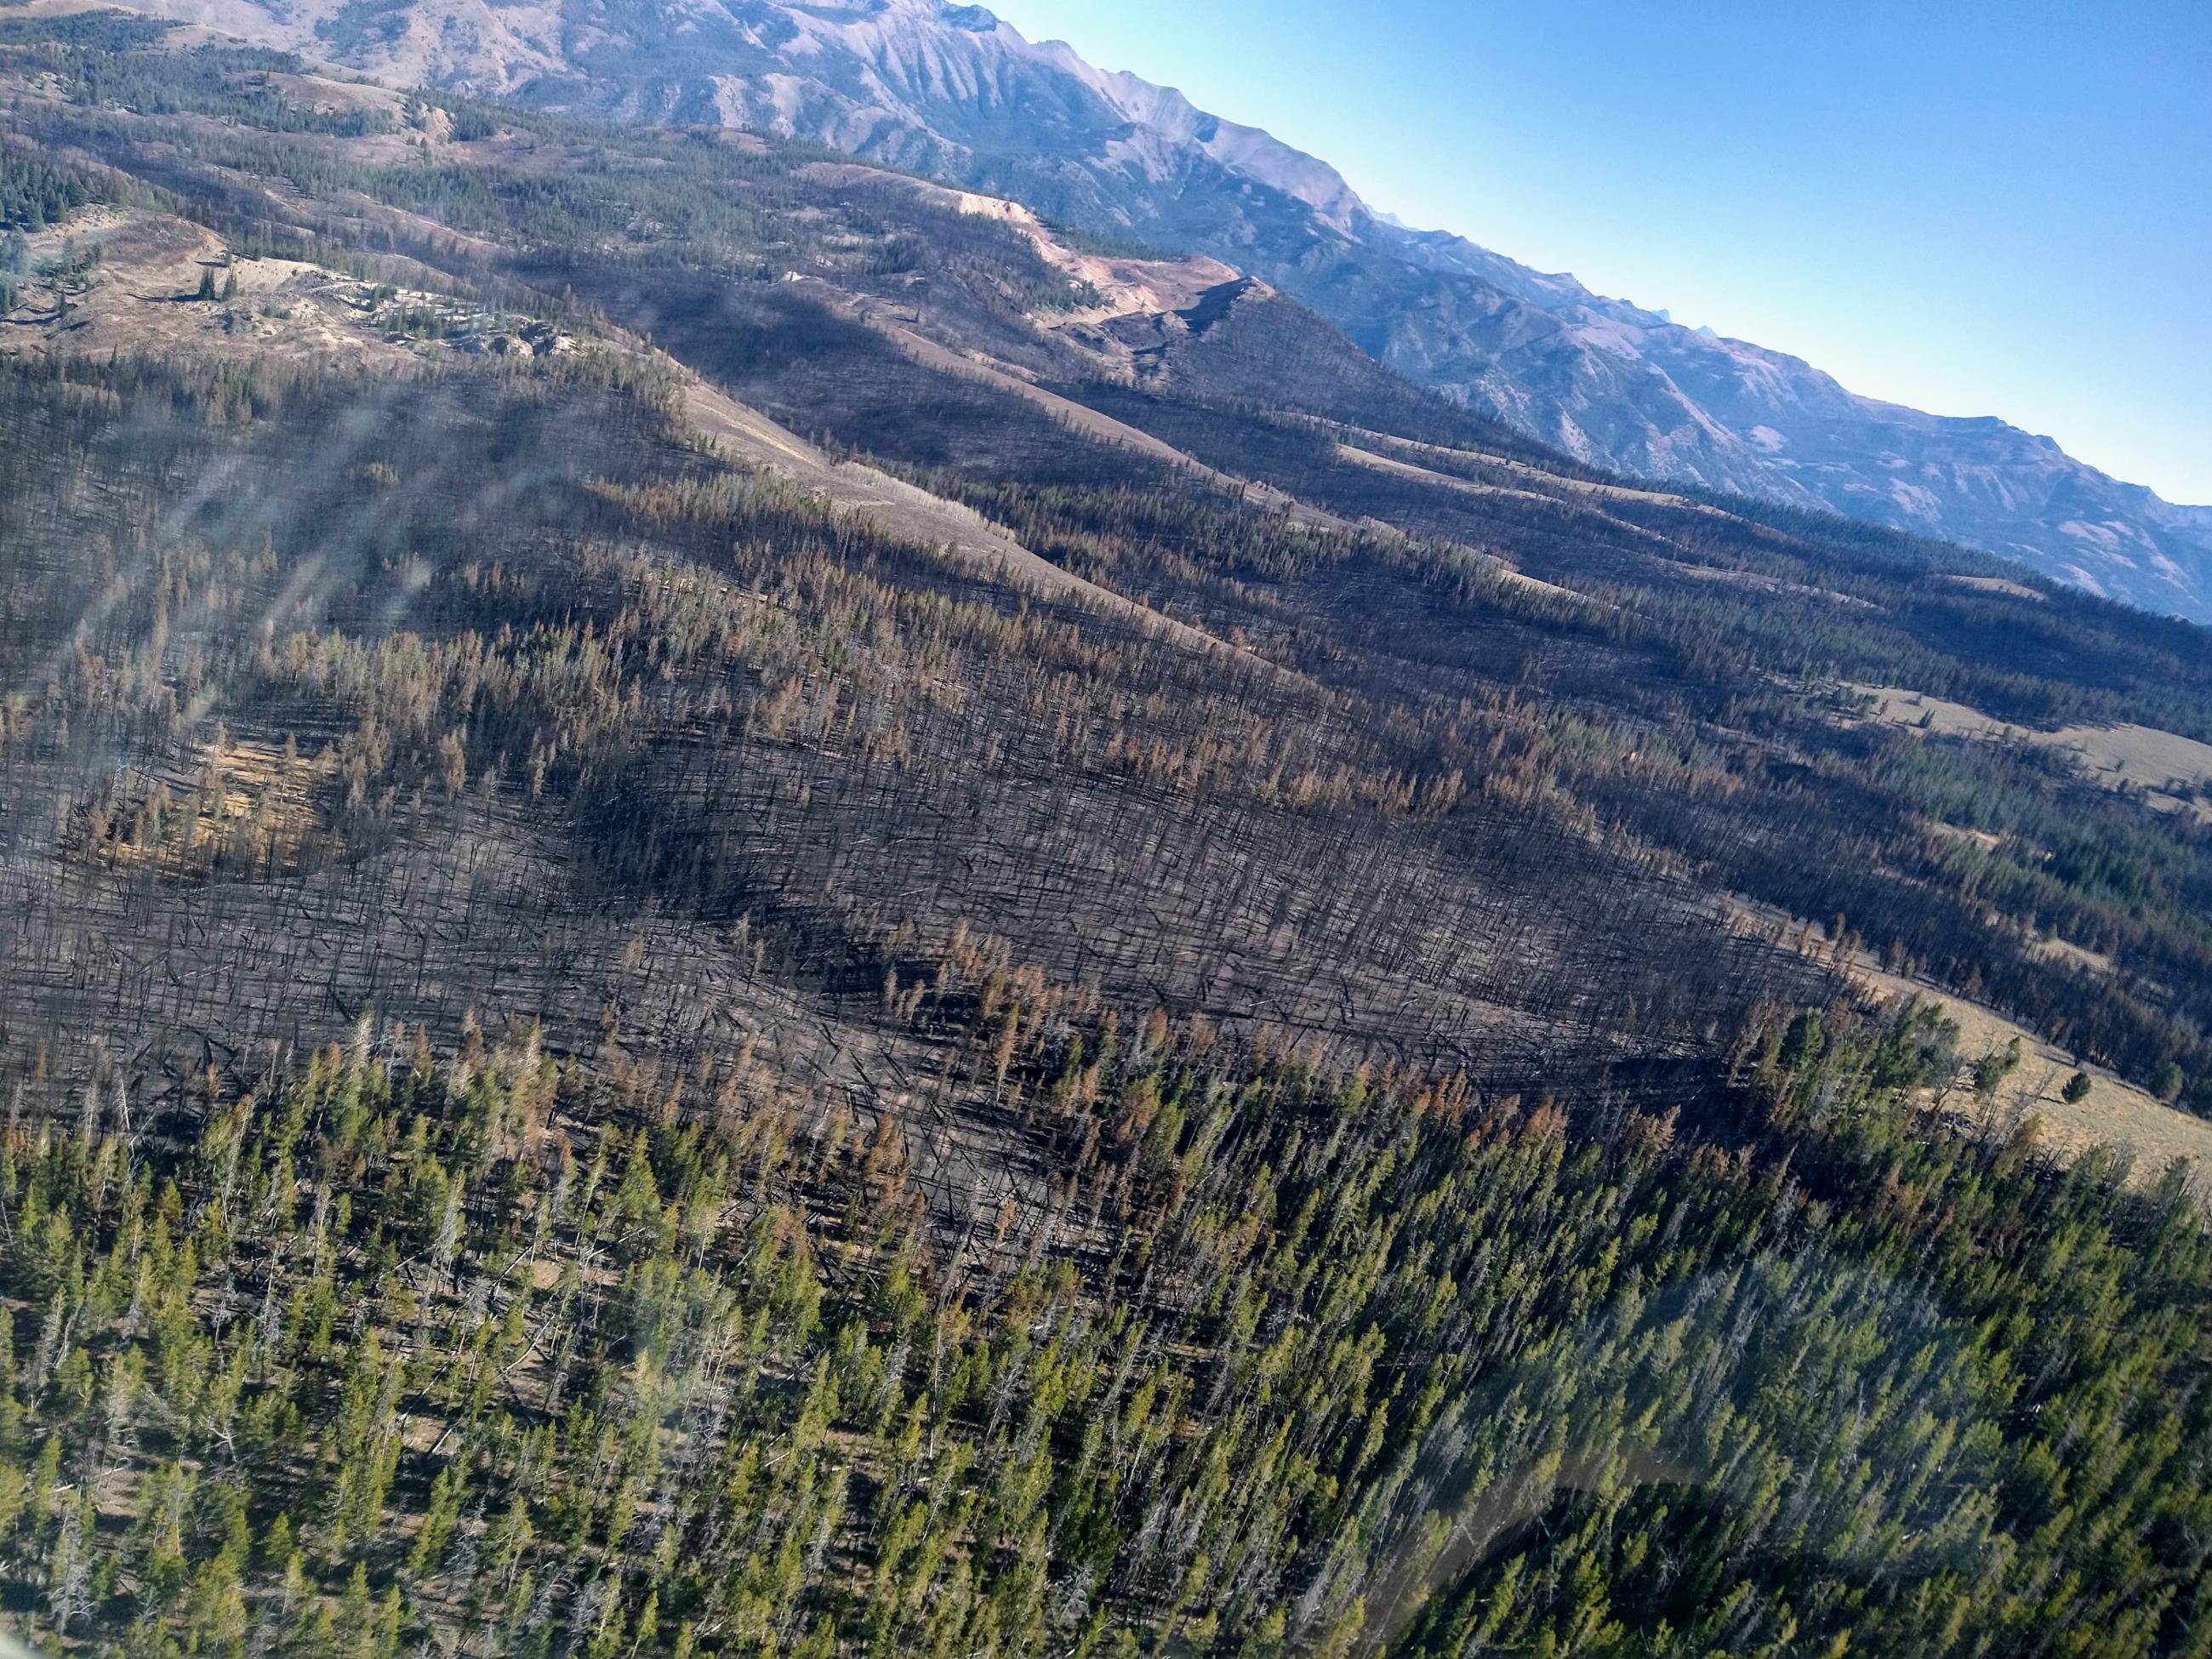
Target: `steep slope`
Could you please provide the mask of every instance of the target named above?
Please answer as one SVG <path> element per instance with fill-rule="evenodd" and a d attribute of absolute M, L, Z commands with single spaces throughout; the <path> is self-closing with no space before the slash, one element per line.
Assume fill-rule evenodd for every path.
<path fill-rule="evenodd" d="M 2212 1105 L 2212 959 L 2188 922 L 2212 886 L 2189 814 L 2200 779 L 2087 791 L 2019 756 L 1955 798 L 1949 775 L 1991 763 L 1947 751 L 1932 776 L 1868 740 L 1848 711 L 1854 686 L 1902 688 L 2039 731 L 2112 726 L 2212 740 L 2212 674 L 2194 629 L 2002 579 L 1996 562 L 1826 517 L 1626 488 L 1396 377 L 1293 299 L 1215 260 L 1138 258 L 1051 228 L 1019 205 L 754 137 L 404 98 L 112 13 L 0 25 L 10 213 L 27 226 L 2 347 L 31 363 L 178 359 L 218 388 L 160 394 L 226 406 L 232 366 L 320 380 L 337 362 L 396 377 L 395 408 L 476 364 L 502 386 L 542 363 L 548 400 L 611 377 L 765 494 L 702 493 L 674 462 L 608 476 L 579 423 L 488 489 L 528 493 L 583 468 L 534 507 L 659 542 L 674 525 L 724 550 L 749 515 L 769 531 L 744 558 L 774 560 L 791 487 L 815 502 L 795 532 L 847 549 L 921 543 L 899 579 L 1024 615 L 1041 604 L 1084 635 L 1075 661 L 1127 654 L 1146 712 L 1095 729 L 1025 683 L 1031 623 L 985 626 L 1016 678 L 985 697 L 940 668 L 890 678 L 926 712 L 842 688 L 806 720 L 869 714 L 866 744 L 927 822 L 951 788 L 974 837 L 854 842 L 899 814 L 813 777 L 805 845 L 838 850 L 831 880 L 858 913 L 939 930 L 973 920 L 1054 968 L 1228 1018 L 1256 997 L 1298 1038 L 1407 1054 L 1478 1029 L 1511 1032 L 1498 1055 L 1550 1045 L 1668 1053 L 1774 969 L 1685 951 L 1734 892 L 1790 915 L 1831 918 L 2142 1084 L 2179 1070 Z M 410 615 L 412 574 L 452 566 L 450 603 L 500 626 L 502 586 L 473 586 L 485 532 L 394 512 L 377 492 L 447 461 L 430 439 L 416 453 L 359 457 L 346 488 L 400 588 L 376 628 Z M 728 776 L 770 777 L 787 756 L 694 775 L 687 715 L 627 694 L 610 719 L 676 718 L 616 823 L 648 823 L 642 868 L 683 844 L 733 810 Z M 22 666 L 44 686 L 96 564 L 25 520 L 40 600 L 63 629 Z M 1234 915 L 1191 916 L 1191 893 L 1238 890 L 1247 848 L 1265 843 L 1302 873 Z M 533 746 L 493 742 L 471 709 L 447 720 L 465 777 L 515 775 Z M 1132 868 L 1118 848 L 1166 845 L 1116 777 L 1194 811 L 1188 846 Z M 1930 821 L 2001 836 L 1997 869 L 1931 856 Z M 982 736 L 986 756 L 1042 719 L 1023 771 L 926 751 Z M 1070 948 L 1065 919 L 1101 902 L 1146 927 Z M 1595 827 L 1627 837 L 1616 892 L 1584 870 Z M 543 563 L 526 518 L 488 553 L 511 570 Z M 2107 965 L 2090 1004 L 2054 939 Z M 259 521 L 219 527 L 260 581 Z M 786 688 L 759 720 L 784 732 L 812 694 Z M 363 765 L 393 763 L 381 716 L 359 734 Z M 596 575 L 547 614 L 597 617 Z M 1557 1019 L 1598 983 L 1631 1000 Z M 149 759 L 148 799 L 190 773 Z M 64 472 L 27 474 L 13 493 L 32 503 Z M 1356 832 L 1364 874 L 1348 872 L 1332 837 Z M 275 486 L 218 493 L 220 502 L 285 500 Z M 1095 769 L 1096 799 L 1076 799 L 1068 766 Z"/>
<path fill-rule="evenodd" d="M 567 109 L 773 130 L 1019 198 L 1054 217 L 1212 254 L 1307 301 L 1384 362 L 1586 460 L 1632 473 L 1839 511 L 1870 522 L 1980 546 L 2094 592 L 2200 620 L 2212 619 L 2212 510 L 2178 507 L 2069 458 L 2053 443 L 1992 418 L 1940 417 L 1855 395 L 1798 358 L 1677 325 L 1658 313 L 1590 293 L 1570 276 L 1540 274 L 1450 234 L 1412 231 L 1370 213 L 1334 169 L 1255 130 L 1200 112 L 1178 92 L 1088 64 L 1061 42 L 1032 43 L 983 8 L 927 0 L 719 0 L 490 6 L 479 0 L 137 1 L 142 9 L 311 52 L 398 82 L 460 88 Z"/>
<path fill-rule="evenodd" d="M 2031 1653 L 2146 1659 L 2202 1650 L 2212 1247 L 2189 1189 L 2212 1198 L 2212 663 L 2197 629 L 1837 517 L 1628 486 L 1410 386 L 1277 289 L 1214 264 L 1097 253 L 1016 208 L 763 137 L 403 96 L 133 17 L 0 18 L 0 1638 L 48 1654 L 698 1659 L 1511 1652 Z"/>

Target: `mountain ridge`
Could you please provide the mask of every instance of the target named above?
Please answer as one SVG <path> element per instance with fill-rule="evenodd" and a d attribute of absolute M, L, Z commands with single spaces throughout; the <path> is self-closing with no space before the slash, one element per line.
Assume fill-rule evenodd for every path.
<path fill-rule="evenodd" d="M 313 54 L 379 77 L 629 118 L 709 123 L 775 131 L 1022 201 L 1057 220 L 1219 258 L 1310 305 L 1387 366 L 1589 463 L 1672 483 L 1758 496 L 1980 547 L 2089 591 L 2202 622 L 2212 621 L 2212 508 L 2168 503 L 1996 416 L 1940 416 L 1856 393 L 1796 356 L 1675 324 L 1664 313 L 1595 294 L 1566 274 L 1542 273 L 1452 232 L 1411 229 L 1370 209 L 1333 166 L 1258 129 L 1207 113 L 1177 89 L 1091 64 L 1064 41 L 1033 42 L 988 9 L 932 0 L 653 0 L 491 7 L 478 0 L 307 0 L 282 8 L 256 0 L 124 0 L 129 6 Z"/>

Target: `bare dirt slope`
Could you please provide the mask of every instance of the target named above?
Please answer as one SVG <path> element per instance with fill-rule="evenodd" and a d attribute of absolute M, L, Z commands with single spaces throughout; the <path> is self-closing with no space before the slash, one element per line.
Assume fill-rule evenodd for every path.
<path fill-rule="evenodd" d="M 1445 460 L 1467 463 L 1520 475 L 1550 489 L 1625 503 L 1662 507 L 1739 523 L 1735 514 L 1673 492 L 1581 478 L 1538 467 L 1519 459 L 1487 452 L 1430 444 L 1358 428 L 1339 427 L 1346 435 L 1389 448 Z"/>
<path fill-rule="evenodd" d="M 1842 965 L 1857 984 L 1887 1003 L 1911 998 L 1936 1005 L 1958 1028 L 1960 1053 L 1968 1060 L 2002 1051 L 2017 1041 L 2023 1062 L 2001 1082 L 1987 1104 L 1952 1095 L 1946 1103 L 1990 1133 L 2006 1134 L 2032 1118 L 2040 1146 L 2067 1162 L 2098 1146 L 2119 1148 L 2131 1158 L 2130 1180 L 2148 1186 L 2178 1158 L 2189 1163 L 2191 1186 L 2212 1206 L 2212 1122 L 2160 1102 L 2141 1089 L 2101 1068 L 2084 1065 L 2014 1020 L 1935 982 L 1889 972 L 1863 950 L 1845 951 Z M 1738 897 L 1725 902 L 1738 927 L 1773 940 L 1795 940 L 1808 957 L 1832 963 L 1833 942 L 1820 927 Z M 2077 1069 L 2091 1078 L 2090 1093 L 2080 1102 L 2067 1102 L 2061 1092 Z"/>
<path fill-rule="evenodd" d="M 1306 527 L 1342 532 L 1355 528 L 1351 522 L 1271 486 L 1223 473 L 1149 433 L 1047 389 L 993 364 L 960 354 L 913 331 L 878 303 L 848 304 L 839 297 L 838 309 L 878 331 L 915 362 L 936 372 L 972 380 L 1023 398 L 1070 428 L 1102 441 L 1120 445 L 1189 473 L 1254 505 L 1280 513 Z"/>
<path fill-rule="evenodd" d="M 1338 443 L 1334 452 L 1340 459 L 1376 471 L 1466 494 L 1549 503 L 1553 498 L 1538 491 L 1481 483 L 1436 471 L 1432 469 L 1349 444 Z"/>
<path fill-rule="evenodd" d="M 376 325 L 377 307 L 365 299 L 369 285 L 321 266 L 290 259 L 233 257 L 219 237 L 200 227 L 162 214 L 91 208 L 27 240 L 32 267 L 53 273 L 26 285 L 20 303 L 0 324 L 0 350 L 73 354 L 121 352 L 193 356 L 252 354 L 338 365 L 394 367 L 419 355 L 419 348 L 393 343 Z M 211 279 L 218 298 L 201 299 L 203 277 Z"/>
<path fill-rule="evenodd" d="M 2043 592 L 2020 582 L 1997 577 L 1951 573 L 1944 577 L 1944 580 L 1953 586 L 1988 592 L 2008 595 L 2039 604 L 2045 603 L 2048 596 Z"/>
<path fill-rule="evenodd" d="M 1865 718 L 1877 722 L 1948 736 L 1999 742 L 2021 742 L 2065 752 L 2078 757 L 2082 777 L 2110 789 L 2141 791 L 2145 803 L 2160 811 L 2191 810 L 2212 822 L 2212 809 L 2195 794 L 2212 780 L 2212 745 L 2172 732 L 2139 725 L 2073 726 L 2046 732 L 2003 721 L 1964 704 L 1903 688 L 1854 684 L 1846 688 L 1871 700 Z"/>
<path fill-rule="evenodd" d="M 1334 450 L 1340 460 L 1465 494 L 1550 503 L 1553 498 L 1534 492 L 1462 479 L 1340 442 Z M 1590 597 L 1571 589 L 1530 576 L 1504 563 L 1503 574 L 1516 586 L 1586 604 L 1595 603 Z M 1651 534 L 1629 526 L 1638 536 Z M 1653 540 L 1665 540 L 1654 535 Z"/>
<path fill-rule="evenodd" d="M 1071 600 L 1134 623 L 1148 632 L 1195 649 L 1249 655 L 1239 648 L 1064 570 L 1028 550 L 1010 533 L 969 508 L 863 465 L 835 461 L 766 416 L 702 382 L 695 382 L 684 392 L 684 412 L 693 426 L 741 465 L 769 471 L 818 495 L 838 508 L 860 514 L 897 535 L 949 550 L 976 570 L 1048 597 Z"/>
<path fill-rule="evenodd" d="M 1097 296 L 1095 304 L 1034 319 L 1045 326 L 1098 322 L 1127 315 L 1179 311 L 1194 305 L 1206 292 L 1239 278 L 1236 268 L 1206 255 L 1151 258 L 1089 252 L 1072 246 L 1026 206 L 1009 199 L 955 188 L 854 162 L 817 162 L 799 169 L 804 175 L 818 182 L 885 184 L 959 212 L 1001 222 L 1027 240 L 1041 259 L 1075 283 L 1089 287 Z"/>

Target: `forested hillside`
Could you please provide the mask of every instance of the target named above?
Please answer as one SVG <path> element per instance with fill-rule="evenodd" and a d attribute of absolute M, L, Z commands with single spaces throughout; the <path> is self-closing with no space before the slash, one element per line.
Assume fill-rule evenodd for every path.
<path fill-rule="evenodd" d="M 1923 1021 L 1801 1018 L 1748 1030 L 1719 1143 L 1686 1139 L 1673 1112 L 1577 1128 L 1553 1105 L 1471 1099 L 1463 1085 L 1222 1060 L 1202 1029 L 1085 1021 L 1036 1060 L 1006 1065 L 982 1021 L 946 1041 L 945 1076 L 984 1083 L 1058 1166 L 1048 1195 L 976 1215 L 957 1245 L 933 1240 L 905 1129 L 807 1117 L 749 1074 L 677 1075 L 469 1040 L 453 1055 L 398 1052 L 372 1025 L 237 1094 L 213 1074 L 181 1110 L 189 1138 L 91 1097 L 80 1121 L 13 1133 L 0 1175 L 15 1231 L 0 1497 L 17 1614 L 57 1640 L 151 1651 L 586 1653 L 1843 1653 L 2194 1652 L 2206 1635 L 2203 1323 L 2212 1245 L 2179 1186 L 2122 1199 L 2100 1168 L 2039 1173 L 2018 1148 L 1931 1139 L 1908 1091 L 1943 1060 Z"/>
<path fill-rule="evenodd" d="M 2212 657 L 2199 630 L 2031 582 L 1993 560 L 1826 518 L 1652 489 L 1564 459 L 1401 381 L 1266 284 L 1069 234 L 1007 205 L 727 130 L 606 125 L 336 79 L 293 58 L 107 13 L 0 15 L 0 1613 L 49 1651 L 375 1655 L 2191 1653 L 2212 1643 L 2206 1149 L 2212 1136 Z"/>

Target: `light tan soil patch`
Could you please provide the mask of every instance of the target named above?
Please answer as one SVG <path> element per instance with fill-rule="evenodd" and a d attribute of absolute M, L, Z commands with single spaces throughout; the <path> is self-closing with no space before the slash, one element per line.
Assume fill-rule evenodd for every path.
<path fill-rule="evenodd" d="M 863 302 L 858 305 L 839 304 L 841 311 L 878 332 L 913 361 L 937 372 L 975 380 L 1028 401 L 1074 429 L 1099 441 L 1127 447 L 1199 478 L 1253 505 L 1279 513 L 1305 527 L 1339 532 L 1352 531 L 1351 521 L 1303 501 L 1273 486 L 1237 477 L 1209 466 L 1154 435 L 1030 382 L 998 365 L 964 356 L 916 333 L 877 303 Z"/>
<path fill-rule="evenodd" d="M 379 85 L 334 79 L 325 76 L 272 71 L 266 77 L 269 85 L 290 106 L 298 109 L 337 112 L 384 110 L 397 118 L 403 114 L 405 100 L 398 91 Z"/>
<path fill-rule="evenodd" d="M 2054 937 L 2040 940 L 2033 947 L 2033 954 L 2045 960 L 2059 963 L 2104 977 L 2110 977 L 2117 972 L 2116 965 L 2110 956 L 2075 943 Z"/>
<path fill-rule="evenodd" d="M 816 162 L 799 169 L 805 177 L 831 185 L 868 183 L 900 186 L 920 198 L 969 216 L 992 219 L 1008 226 L 1028 240 L 1041 259 L 1075 284 L 1087 284 L 1100 295 L 1097 305 L 1032 319 L 1053 328 L 1133 315 L 1165 313 L 1189 308 L 1208 290 L 1237 280 L 1242 273 L 1211 256 L 1150 259 L 1088 253 L 1068 246 L 1028 207 L 1010 200 L 913 179 L 858 163 Z"/>
<path fill-rule="evenodd" d="M 1558 498 L 1511 487 L 1490 485 L 1443 473 L 1340 442 L 1334 447 L 1338 459 L 1354 465 L 1468 495 L 1522 499 L 1556 506 Z M 1526 574 L 1496 553 L 1491 553 L 1506 579 L 1519 587 L 1572 600 L 1581 605 L 1610 608 L 1587 594 Z M 1665 543 L 1665 539 L 1638 526 L 1622 525 L 1629 532 Z"/>
<path fill-rule="evenodd" d="M 255 354 L 291 358 L 315 357 L 337 363 L 396 365 L 416 356 L 416 350 L 388 343 L 354 296 L 364 285 L 321 266 L 277 258 L 227 258 L 222 240 L 198 226 L 162 215 L 96 210 L 28 240 L 31 268 L 64 257 L 66 250 L 98 250 L 100 257 L 78 283 L 33 281 L 0 327 L 0 350 L 73 355 L 115 352 L 194 356 Z M 211 276 L 219 294 L 234 281 L 233 298 L 197 298 L 203 276 Z"/>
<path fill-rule="evenodd" d="M 124 787 L 86 850 L 111 865 L 159 866 L 177 873 L 190 872 L 226 847 L 242 858 L 282 869 L 319 824 L 313 793 L 331 766 L 267 744 L 226 740 L 219 745 L 194 742 L 153 768 L 121 770 L 118 780 Z M 146 810 L 158 801 L 166 803 L 161 835 L 155 839 L 144 835 Z"/>
<path fill-rule="evenodd" d="M 2108 1071 L 2083 1064 L 2010 1018 L 1934 982 L 1891 973 L 1863 951 L 1851 951 L 1841 964 L 1854 981 L 1886 1003 L 1913 997 L 1936 1006 L 1958 1026 L 1960 1054 L 1970 1060 L 2020 1042 L 2022 1064 L 2001 1082 L 1991 1102 L 1983 1104 L 1963 1085 L 1949 1091 L 1944 1104 L 1954 1115 L 1986 1133 L 2007 1135 L 2032 1118 L 2039 1145 L 2064 1161 L 2099 1146 L 2118 1147 L 2130 1154 L 2130 1182 L 2142 1188 L 2154 1184 L 2177 1158 L 2188 1162 L 2191 1188 L 2212 1206 L 2212 1122 L 2166 1104 Z M 1801 940 L 1806 955 L 1833 962 L 1832 943 L 1820 928 L 1769 907 L 1731 896 L 1722 902 L 1732 925 L 1755 936 L 1787 942 Z M 2078 1103 L 2063 1100 L 2063 1086 L 2078 1069 L 2091 1079 L 2090 1093 Z"/>
<path fill-rule="evenodd" d="M 2212 780 L 2212 744 L 2159 729 L 2126 724 L 2107 726 L 2074 726 L 2046 732 L 2000 720 L 1964 704 L 1900 688 L 1850 684 L 1844 688 L 1871 700 L 1864 718 L 1880 723 L 1942 735 L 2001 742 L 2015 741 L 2069 753 L 2079 758 L 2082 778 L 2111 789 L 2141 791 L 2147 804 L 2160 811 L 2190 810 L 2212 822 L 2212 810 L 2191 793 Z"/>
<path fill-rule="evenodd" d="M 1525 500 L 1553 506 L 1557 497 L 1537 491 L 1486 483 L 1437 471 L 1429 468 L 1340 442 L 1334 447 L 1337 459 L 1372 470 L 1474 495 Z"/>
<path fill-rule="evenodd" d="M 693 383 L 684 392 L 684 409 L 693 427 L 739 463 L 770 471 L 820 495 L 836 508 L 859 514 L 893 533 L 948 551 L 975 571 L 1047 596 L 1075 601 L 1133 621 L 1147 631 L 1194 648 L 1236 653 L 1257 664 L 1264 659 L 1066 571 L 1030 550 L 1006 531 L 963 504 L 948 501 L 871 467 L 851 462 L 836 462 L 764 415 L 703 383 Z"/>
<path fill-rule="evenodd" d="M 1996 577 L 1958 574 L 1945 574 L 1942 580 L 1954 586 L 2015 597 L 2039 604 L 2046 602 L 2047 595 L 2021 583 Z"/>
<path fill-rule="evenodd" d="M 1562 491 L 1620 502 L 1662 507 L 1738 522 L 1735 514 L 1674 493 L 1566 477 L 1515 459 L 1486 452 L 1430 444 L 1358 428 L 1340 425 L 1336 429 L 1386 447 L 1449 461 L 1455 460 L 1520 475 L 1545 486 L 1547 491 Z"/>
<path fill-rule="evenodd" d="M 2002 838 L 1993 833 L 1929 820 L 1925 822 L 1924 827 L 1929 833 L 1942 840 L 1971 844 L 1987 851 L 1995 851 L 2002 844 Z"/>

